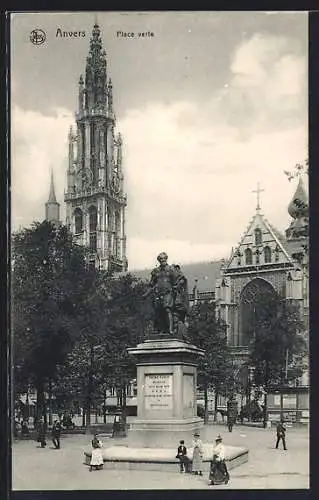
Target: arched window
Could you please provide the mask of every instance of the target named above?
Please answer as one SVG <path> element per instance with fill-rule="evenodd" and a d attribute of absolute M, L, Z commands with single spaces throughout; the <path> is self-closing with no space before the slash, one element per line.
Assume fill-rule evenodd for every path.
<path fill-rule="evenodd" d="M 80 208 L 76 208 L 74 212 L 75 231 L 75 234 L 78 234 L 82 232 L 83 228 L 83 216 L 82 212 Z"/>
<path fill-rule="evenodd" d="M 262 242 L 262 233 L 260 228 L 256 228 L 255 231 L 255 245 L 260 245 Z"/>
<path fill-rule="evenodd" d="M 270 247 L 266 246 L 264 249 L 264 259 L 265 263 L 270 263 L 271 261 L 271 251 Z"/>
<path fill-rule="evenodd" d="M 252 253 L 251 249 L 247 248 L 245 251 L 245 261 L 246 265 L 252 265 Z"/>
<path fill-rule="evenodd" d="M 276 313 L 276 305 L 278 297 L 272 285 L 265 280 L 259 278 L 255 278 L 244 287 L 241 293 L 240 299 L 239 326 L 239 334 L 238 345 L 249 346 L 252 341 L 258 337 L 259 329 L 261 324 L 269 322 L 269 318 Z"/>
<path fill-rule="evenodd" d="M 97 210 L 95 206 L 91 206 L 89 210 L 89 228 L 90 250 L 92 253 L 96 252 L 97 246 L 97 232 L 96 234 L 97 226 Z"/>

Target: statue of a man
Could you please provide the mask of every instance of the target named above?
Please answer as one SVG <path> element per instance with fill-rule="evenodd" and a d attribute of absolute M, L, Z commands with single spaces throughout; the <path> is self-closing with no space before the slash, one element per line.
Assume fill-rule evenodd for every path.
<path fill-rule="evenodd" d="M 178 327 L 179 321 L 184 323 L 187 310 L 188 299 L 187 286 L 187 280 L 181 271 L 179 266 L 175 265 L 169 265 L 167 261 L 168 259 L 167 253 L 163 252 L 158 255 L 157 259 L 159 263 L 158 267 L 154 268 L 151 274 L 150 288 L 146 295 L 152 293 L 153 304 L 155 315 L 154 325 L 157 333 L 167 333 L 171 335 L 178 332 Z"/>

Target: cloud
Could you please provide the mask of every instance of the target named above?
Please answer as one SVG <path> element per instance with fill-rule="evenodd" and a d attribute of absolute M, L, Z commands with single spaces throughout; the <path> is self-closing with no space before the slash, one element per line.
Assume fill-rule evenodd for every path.
<path fill-rule="evenodd" d="M 69 127 L 73 121 L 73 117 L 69 110 L 55 108 L 50 116 L 45 116 L 40 113 L 22 109 L 18 107 L 13 107 L 11 119 L 12 127 L 11 132 L 12 166 L 11 180 L 12 188 L 12 221 L 13 229 L 30 224 L 34 220 L 43 220 L 45 216 L 44 205 L 48 198 L 50 181 L 50 168 L 53 168 L 55 180 L 56 194 L 60 202 L 62 202 L 65 185 L 67 162 L 67 140 Z M 61 211 L 63 216 L 63 203 L 61 203 Z"/>
<path fill-rule="evenodd" d="M 148 103 L 141 109 L 130 109 L 120 124 L 126 146 L 126 185 L 129 196 L 128 227 L 134 228 L 134 236 L 144 237 L 144 248 L 161 248 L 162 235 L 169 246 L 169 241 L 181 242 L 197 261 L 208 248 L 230 249 L 238 240 L 254 212 L 256 202 L 252 193 L 259 180 L 266 191 L 262 194 L 262 205 L 268 218 L 283 231 L 288 225 L 287 207 L 293 190 L 282 171 L 293 167 L 296 162 L 307 157 L 307 130 L 301 103 L 306 86 L 305 63 L 301 56 L 288 53 L 292 46 L 287 38 L 255 35 L 235 49 L 230 68 L 232 76 L 228 90 L 222 89 L 211 97 L 203 108 L 198 102 L 179 101 L 169 105 L 161 103 Z"/>
<path fill-rule="evenodd" d="M 230 81 L 227 89 L 223 89 L 220 98 L 220 107 L 225 110 L 227 120 L 235 126 L 245 127 L 251 133 L 269 128 L 295 126 L 295 122 L 301 119 L 306 119 L 307 99 L 307 63 L 305 58 L 300 52 L 300 48 L 295 39 L 282 36 L 264 35 L 258 33 L 243 42 L 235 49 L 230 66 Z"/>

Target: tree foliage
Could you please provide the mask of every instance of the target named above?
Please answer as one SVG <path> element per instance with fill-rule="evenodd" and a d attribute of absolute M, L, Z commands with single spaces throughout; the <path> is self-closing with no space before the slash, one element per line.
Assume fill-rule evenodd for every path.
<path fill-rule="evenodd" d="M 124 396 L 123 404 L 125 407 L 125 389 L 127 385 L 136 375 L 135 361 L 127 352 L 127 347 L 132 347 L 143 340 L 145 333 L 150 321 L 150 311 L 144 307 L 145 303 L 142 297 L 145 292 L 146 284 L 134 277 L 130 274 L 117 277 L 110 277 L 105 286 L 106 286 L 109 292 L 109 297 L 106 321 L 107 323 L 107 334 L 105 340 L 105 352 L 104 373 L 106 374 L 109 384 L 116 388 L 118 392 Z"/>
<path fill-rule="evenodd" d="M 189 323 L 189 335 L 193 343 L 205 351 L 205 355 L 200 360 L 198 366 L 198 386 L 204 391 L 205 405 L 205 420 L 207 420 L 207 390 L 214 389 L 215 393 L 226 394 L 233 389 L 234 378 L 233 377 L 234 370 L 233 370 L 231 354 L 227 345 L 227 336 L 225 323 L 221 320 L 216 318 L 215 305 L 209 302 L 203 302 L 193 306 L 190 312 Z"/>
<path fill-rule="evenodd" d="M 255 372 L 255 380 L 258 385 L 273 386 L 282 384 L 285 378 L 286 365 L 288 360 L 287 381 L 292 381 L 301 376 L 305 368 L 305 356 L 307 353 L 307 344 L 303 329 L 303 324 L 301 318 L 301 312 L 298 305 L 287 301 L 282 301 L 277 297 L 268 297 L 267 301 L 257 302 L 255 308 L 255 322 L 254 326 L 255 336 L 252 343 L 251 362 L 256 367 Z"/>
<path fill-rule="evenodd" d="M 25 384 L 32 383 L 38 390 L 38 394 L 43 400 L 44 384 L 55 375 L 57 365 L 63 362 L 77 334 L 77 307 L 85 295 L 86 268 L 83 249 L 73 243 L 72 237 L 65 226 L 56 227 L 47 221 L 33 225 L 14 234 L 12 241 L 12 313 L 13 357 L 15 373 L 15 386 L 17 393 L 25 388 Z M 43 401 L 39 402 L 38 406 L 43 406 Z"/>

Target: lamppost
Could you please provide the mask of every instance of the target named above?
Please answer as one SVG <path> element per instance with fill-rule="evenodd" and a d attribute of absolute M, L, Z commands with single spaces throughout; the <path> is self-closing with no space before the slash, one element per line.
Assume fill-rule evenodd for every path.
<path fill-rule="evenodd" d="M 92 342 L 90 344 L 90 349 L 89 370 L 88 386 L 87 409 L 87 423 L 86 421 L 87 426 L 91 426 L 91 414 L 92 400 L 92 396 L 94 389 L 94 385 L 93 380 L 94 382 L 95 360 L 95 351 L 96 351 L 102 347 L 99 345 L 94 346 Z"/>

